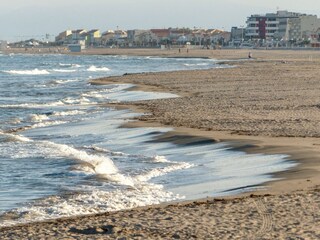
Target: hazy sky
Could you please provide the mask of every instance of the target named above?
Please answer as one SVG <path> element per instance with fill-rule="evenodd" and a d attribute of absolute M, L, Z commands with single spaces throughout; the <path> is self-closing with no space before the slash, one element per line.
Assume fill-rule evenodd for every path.
<path fill-rule="evenodd" d="M 245 24 L 246 17 L 252 14 L 263 14 L 267 12 L 276 12 L 278 9 L 313 14 L 320 16 L 320 0 L 269 0 L 267 1 L 255 0 L 152 0 L 38 0 L 1 0 L 0 7 L 0 39 L 5 39 L 10 41 L 15 40 L 25 39 L 33 37 L 40 39 L 47 33 L 51 35 L 55 35 L 67 29 L 75 29 L 84 28 L 88 30 L 95 28 L 99 28 L 102 32 L 109 29 L 129 29 L 143 29 L 177 27 L 185 27 L 218 28 L 228 30 L 233 26 L 240 26 Z"/>

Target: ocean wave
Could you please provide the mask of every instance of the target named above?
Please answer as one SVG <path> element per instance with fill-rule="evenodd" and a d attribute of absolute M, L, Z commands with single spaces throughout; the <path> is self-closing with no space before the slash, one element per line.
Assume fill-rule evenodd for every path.
<path fill-rule="evenodd" d="M 70 80 L 52 80 L 48 82 L 44 85 L 40 85 L 42 86 L 46 86 L 45 87 L 49 86 L 62 84 L 66 84 L 70 82 L 76 82 L 80 81 L 76 79 L 72 80 L 68 79 Z"/>
<path fill-rule="evenodd" d="M 66 98 L 61 101 L 65 104 L 72 105 L 83 105 L 96 104 L 96 102 L 91 102 L 88 98 L 82 97 L 78 99 L 72 98 Z"/>
<path fill-rule="evenodd" d="M 157 156 L 159 155 L 155 156 L 153 159 L 153 162 L 158 163 L 166 163 L 171 162 L 164 156 Z"/>
<path fill-rule="evenodd" d="M 47 75 L 51 73 L 46 70 L 40 70 L 36 68 L 37 69 L 29 70 L 16 70 L 2 71 L 9 74 L 24 75 Z"/>
<path fill-rule="evenodd" d="M 70 194 L 62 196 L 51 196 L 34 202 L 23 207 L 8 211 L 0 216 L 5 220 L 0 223 L 0 226 L 7 226 L 14 225 L 18 223 L 23 223 L 47 220 L 78 215 L 97 214 L 95 213 L 118 211 L 138 207 L 157 204 L 171 201 L 184 199 L 185 198 L 165 190 L 161 185 L 149 184 L 145 184 L 132 189 L 118 190 L 107 192 L 108 191 L 95 190 L 88 192 Z"/>
<path fill-rule="evenodd" d="M 14 104 L 0 105 L 0 108 L 36 108 L 55 107 L 69 105 L 86 105 L 97 104 L 97 102 L 93 102 L 88 99 L 89 98 L 82 97 L 78 99 L 74 98 L 66 98 L 58 101 L 45 103 L 30 103 Z"/>
<path fill-rule="evenodd" d="M 136 176 L 135 179 L 139 181 L 146 182 L 153 178 L 165 175 L 168 173 L 173 172 L 179 170 L 190 168 L 194 166 L 195 165 L 184 162 L 179 163 L 177 162 L 171 162 L 172 165 L 161 168 L 157 168 L 153 169 L 148 172 L 147 173 Z"/>
<path fill-rule="evenodd" d="M 0 105 L 0 108 L 39 108 L 50 107 L 61 106 L 65 105 L 64 103 L 60 101 L 55 101 L 57 102 L 41 103 L 30 103 L 16 104 Z"/>
<path fill-rule="evenodd" d="M 84 93 L 80 95 L 83 97 L 90 97 L 93 98 L 91 97 L 96 98 L 101 98 L 105 97 L 101 94 L 97 92 L 87 92 L 89 93 Z"/>
<path fill-rule="evenodd" d="M 12 124 L 17 124 L 21 123 L 21 119 L 19 118 L 13 118 L 8 122 Z"/>
<path fill-rule="evenodd" d="M 103 72 L 110 71 L 110 69 L 106 67 L 98 67 L 91 65 L 93 66 L 90 66 L 87 70 L 87 71 L 92 72 L 101 72 L 99 71 Z"/>
<path fill-rule="evenodd" d="M 130 155 L 122 152 L 117 151 L 119 152 L 116 152 L 109 150 L 99 147 L 95 146 L 85 146 L 85 148 L 95 151 L 95 152 L 106 153 L 112 156 L 128 156 Z"/>
<path fill-rule="evenodd" d="M 86 112 L 85 111 L 73 110 L 69 110 L 71 111 L 56 112 L 55 112 L 51 115 L 56 116 L 68 116 L 79 115 L 86 114 Z"/>
<path fill-rule="evenodd" d="M 52 126 L 59 125 L 67 123 L 67 121 L 47 121 L 45 122 L 40 122 L 31 126 L 30 128 L 39 128 Z"/>
<path fill-rule="evenodd" d="M 49 117 L 47 115 L 43 114 L 30 114 L 27 119 L 30 121 L 35 122 L 41 122 L 45 120 L 49 120 Z"/>
<path fill-rule="evenodd" d="M 102 155 L 89 154 L 85 151 L 77 149 L 71 146 L 65 144 L 61 144 L 48 141 L 34 141 L 31 139 L 21 135 L 11 133 L 7 133 L 0 131 L 0 135 L 7 137 L 10 141 L 29 142 L 33 142 L 43 149 L 43 152 L 49 152 L 53 156 L 67 157 L 68 158 L 80 161 L 79 167 L 84 163 L 87 168 L 77 168 L 79 169 L 100 175 L 102 175 L 107 178 L 116 182 L 120 183 L 124 185 L 134 185 L 130 177 L 123 176 L 110 158 Z"/>
<path fill-rule="evenodd" d="M 8 137 L 6 138 L 10 141 L 28 142 L 32 142 L 33 140 L 24 136 L 16 134 L 8 133 L 7 133 L 0 131 L 0 135 L 2 135 L 6 137 Z"/>
<path fill-rule="evenodd" d="M 68 67 L 79 68 L 82 66 L 78 64 L 61 63 L 59 63 L 59 66 L 64 67 Z"/>
<path fill-rule="evenodd" d="M 126 176 L 120 173 L 118 169 L 112 160 L 108 157 L 101 155 L 89 154 L 85 151 L 76 149 L 76 148 L 64 144 L 60 144 L 47 141 L 41 141 L 46 147 L 50 147 L 51 149 L 56 150 L 56 154 L 73 159 L 80 161 L 80 162 L 76 168 L 77 171 L 81 171 L 85 173 L 97 175 L 101 178 L 107 179 L 118 184 L 129 186 L 134 186 L 134 182 L 130 176 Z"/>
<path fill-rule="evenodd" d="M 70 73 L 75 72 L 78 70 L 66 69 L 54 69 L 51 71 L 65 73 Z"/>
<path fill-rule="evenodd" d="M 73 159 L 79 160 L 84 162 L 90 164 L 90 165 L 96 174 L 117 174 L 118 170 L 111 159 L 107 157 L 98 155 L 91 155 L 89 154 L 85 151 L 76 149 L 76 148 L 64 144 L 60 144 L 48 141 L 42 141 L 43 144 L 47 147 L 57 150 L 56 153 L 61 156 L 69 157 Z"/>
<path fill-rule="evenodd" d="M 206 63 L 201 63 L 193 64 L 187 63 L 183 65 L 188 66 L 207 66 L 210 64 Z"/>

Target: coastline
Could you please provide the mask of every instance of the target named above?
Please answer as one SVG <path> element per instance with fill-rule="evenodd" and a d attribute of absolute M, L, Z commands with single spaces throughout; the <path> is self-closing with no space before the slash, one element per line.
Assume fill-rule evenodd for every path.
<path fill-rule="evenodd" d="M 65 220 L 61 219 L 40 223 L 36 223 L 0 229 L 5 239 L 10 236 L 27 236 L 24 232 L 39 232 L 38 239 L 42 236 L 63 237 L 75 237 L 106 238 L 125 237 L 138 239 L 151 238 L 195 238 L 226 237 L 239 238 L 249 236 L 253 238 L 268 239 L 276 237 L 298 236 L 313 237 L 320 233 L 316 226 L 319 222 L 319 190 L 320 180 L 319 173 L 320 139 L 313 127 L 318 120 L 302 126 L 306 128 L 295 136 L 291 133 L 274 131 L 267 135 L 268 125 L 258 131 L 262 127 L 250 128 L 252 122 L 247 123 L 241 119 L 243 126 L 239 129 L 235 122 L 234 129 L 229 129 L 216 119 L 196 119 L 183 122 L 184 115 L 177 117 L 177 112 L 181 115 L 181 108 L 195 103 L 202 98 L 206 101 L 217 91 L 210 91 L 205 87 L 198 87 L 202 82 L 192 85 L 192 82 L 202 79 L 210 84 L 225 78 L 229 80 L 235 75 L 236 80 L 242 83 L 242 89 L 252 86 L 251 78 L 256 77 L 263 81 L 263 75 L 273 71 L 269 76 L 276 76 L 282 72 L 290 73 L 292 65 L 296 70 L 302 66 L 314 71 L 308 78 L 315 77 L 320 57 L 316 58 L 315 54 L 309 62 L 308 53 L 272 54 L 267 52 L 253 52 L 253 57 L 261 55 L 256 61 L 235 62 L 237 69 L 217 69 L 162 73 L 138 74 L 94 80 L 97 84 L 118 83 L 132 83 L 136 85 L 136 89 L 171 92 L 183 96 L 178 100 L 159 100 L 142 102 L 117 104 L 111 106 L 130 108 L 136 111 L 148 112 L 152 114 L 140 117 L 137 122 L 131 123 L 125 127 L 154 126 L 173 126 L 176 130 L 170 134 L 185 134 L 213 139 L 217 141 L 225 141 L 232 142 L 233 146 L 249 153 L 281 153 L 288 154 L 301 164 L 291 170 L 276 174 L 275 178 L 286 178 L 283 180 L 270 182 L 266 184 L 269 190 L 260 192 L 248 193 L 241 196 L 218 198 L 211 198 L 190 202 L 163 204 L 159 206 L 149 206 L 132 210 L 101 214 L 89 217 L 77 217 Z M 209 117 L 214 111 L 217 115 L 224 113 L 223 117 L 224 121 L 234 114 L 231 109 L 236 109 L 238 99 L 234 99 L 230 107 L 230 102 L 221 107 L 229 106 L 231 111 L 229 115 L 224 112 L 217 112 L 213 107 L 211 112 L 205 112 Z M 318 116 L 318 107 L 311 107 L 314 113 L 308 107 L 308 121 L 313 116 Z M 296 106 L 291 101 L 290 95 L 285 95 L 285 100 L 289 103 L 288 108 L 294 112 Z M 188 110 L 190 114 L 195 112 L 195 108 L 205 109 L 213 103 L 209 101 L 207 105 L 198 105 Z M 234 59 L 242 59 L 249 50 L 243 50 L 234 54 Z M 297 224 L 290 219 L 299 217 L 308 217 L 304 221 Z M 184 225 L 179 227 L 180 218 L 191 217 Z M 292 214 L 287 214 L 297 203 L 302 204 Z M 302 76 L 293 71 L 290 80 L 295 77 L 298 79 Z M 260 63 L 267 65 L 269 71 L 262 71 Z M 225 91 L 235 93 L 239 85 Z M 244 117 L 250 117 L 248 112 L 237 112 Z M 253 68 L 260 73 L 256 75 L 247 70 Z M 219 59 L 227 58 L 230 54 L 221 55 L 221 50 Z M 221 102 L 226 100 L 220 96 L 214 101 Z M 273 118 L 277 117 L 278 111 L 273 114 L 267 116 Z M 314 105 L 320 102 L 319 98 L 315 97 Z M 225 82 L 218 87 L 223 88 L 228 86 Z M 196 110 L 198 115 L 203 116 L 204 112 Z M 137 222 L 137 218 L 144 219 L 143 223 Z M 311 86 L 310 93 L 318 89 Z M 283 115 L 280 124 L 287 120 Z M 271 104 L 265 98 L 263 104 Z M 276 125 L 277 121 L 270 121 L 271 125 Z M 256 114 L 252 114 L 257 123 L 260 119 L 255 119 Z M 209 121 L 201 126 L 201 121 Z M 217 124 L 217 128 L 212 127 L 213 123 Z M 189 86 L 184 83 L 187 78 Z M 225 75 L 226 71 L 233 73 Z M 214 89 L 219 85 L 214 84 Z M 213 75 L 218 72 L 217 76 Z"/>
<path fill-rule="evenodd" d="M 251 64 L 255 70 L 263 64 L 269 65 L 271 74 L 264 72 L 273 76 L 277 82 L 282 78 L 272 72 L 272 67 L 279 68 L 275 73 L 279 74 L 282 66 L 291 68 L 295 71 L 299 69 L 302 64 L 314 66 L 313 73 L 316 78 L 316 67 L 320 59 L 305 60 L 300 52 L 293 52 L 289 54 L 285 53 L 280 59 L 281 54 L 277 53 L 275 58 L 271 53 L 266 59 L 260 58 L 255 61 L 235 61 L 230 64 L 239 66 L 235 69 L 217 69 L 184 71 L 163 73 L 146 73 L 92 80 L 91 83 L 96 84 L 125 83 L 131 83 L 137 85 L 133 90 L 170 92 L 182 96 L 176 103 L 170 103 L 170 100 L 161 100 L 145 102 L 112 104 L 116 107 L 129 108 L 135 111 L 152 113 L 149 115 L 140 117 L 137 122 L 126 124 L 126 127 L 161 126 L 171 126 L 175 129 L 172 135 L 184 133 L 193 136 L 206 137 L 215 141 L 229 142 L 232 146 L 248 153 L 285 154 L 289 156 L 288 160 L 292 160 L 298 163 L 297 167 L 274 174 L 275 181 L 271 181 L 264 184 L 268 189 L 258 193 L 280 194 L 305 189 L 311 189 L 320 187 L 320 145 L 319 131 L 314 128 L 320 119 L 317 104 L 320 98 L 315 95 L 314 104 L 310 104 L 310 98 L 306 101 L 314 111 L 304 120 L 308 122 L 315 118 L 309 129 L 305 123 L 294 126 L 295 121 L 300 122 L 299 117 L 305 117 L 303 111 L 296 116 L 295 112 L 297 107 L 287 100 L 283 102 L 289 106 L 284 105 L 280 108 L 287 108 L 289 116 L 278 119 L 277 113 L 267 112 L 271 116 L 262 132 L 260 126 L 257 127 L 258 131 L 247 126 L 240 130 L 235 126 L 231 126 L 236 129 L 225 128 L 222 124 L 216 128 L 206 125 L 200 126 L 201 121 L 209 121 L 205 118 L 194 123 L 191 117 L 187 123 L 180 121 L 185 115 L 180 116 L 175 119 L 176 111 L 181 111 L 177 105 L 183 105 L 183 98 L 189 99 L 194 95 L 206 94 L 207 88 L 192 92 L 189 85 L 188 91 L 176 84 L 169 85 L 175 77 L 180 80 L 194 77 L 198 80 L 202 77 L 207 78 L 213 73 L 218 71 L 222 74 L 227 71 L 236 71 L 231 75 L 241 75 L 240 80 L 235 80 L 241 82 L 241 76 L 248 84 L 244 89 L 251 84 L 249 79 L 252 73 L 246 73 Z M 295 127 L 291 132 L 282 131 L 281 124 L 287 121 L 294 122 L 289 124 L 288 129 Z M 223 120 L 229 120 L 239 112 L 223 115 Z M 299 79 L 304 74 L 297 75 L 293 71 L 293 76 L 299 83 Z M 240 112 L 246 116 L 255 118 L 254 114 Z M 312 94 L 317 94 L 313 90 L 320 87 L 315 83 L 317 87 L 309 89 Z M 275 124 L 280 125 L 276 131 L 271 131 Z M 300 98 L 295 104 L 305 105 Z M 217 124 L 216 119 L 209 119 L 211 124 Z M 305 128 L 303 132 L 299 133 L 302 124 Z M 265 99 L 262 108 L 269 104 Z M 267 121 L 264 116 L 257 121 Z M 236 106 L 230 106 L 229 102 L 227 106 L 234 110 Z M 269 93 L 272 89 L 263 89 Z M 190 113 L 194 113 L 195 109 L 190 109 Z M 310 109 L 306 109 L 305 113 L 310 113 Z M 284 69 L 285 73 L 292 70 Z M 219 86 L 221 91 L 225 86 Z M 262 114 L 258 110 L 255 114 Z M 223 76 L 217 79 L 222 81 Z M 303 87 L 303 84 L 296 87 Z M 188 80 L 188 84 L 193 85 Z M 169 102 L 170 107 L 166 106 Z M 192 102 L 187 105 L 196 103 Z M 286 84 L 291 84 L 291 81 Z"/>

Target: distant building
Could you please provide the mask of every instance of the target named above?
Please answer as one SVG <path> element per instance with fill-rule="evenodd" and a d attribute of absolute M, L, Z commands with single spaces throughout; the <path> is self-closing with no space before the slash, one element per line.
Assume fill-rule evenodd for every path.
<path fill-rule="evenodd" d="M 67 30 L 62 32 L 57 36 L 55 37 L 55 41 L 57 44 L 61 44 L 61 45 L 65 44 L 68 39 L 68 37 L 72 35 L 72 30 Z"/>
<path fill-rule="evenodd" d="M 8 47 L 8 42 L 6 41 L 0 41 L 0 51 L 5 51 Z"/>
<path fill-rule="evenodd" d="M 101 38 L 101 45 L 106 46 L 110 46 L 114 45 L 119 46 L 123 46 L 127 44 L 127 37 L 128 35 L 126 31 L 122 30 L 109 30 L 107 31 L 102 33 Z"/>
<path fill-rule="evenodd" d="M 57 36 L 56 36 L 55 40 L 57 44 L 62 45 L 75 44 L 79 44 L 83 45 L 85 44 L 86 36 L 87 31 L 83 29 L 78 29 L 80 30 L 67 30 L 62 32 Z"/>
<path fill-rule="evenodd" d="M 101 41 L 101 37 L 100 30 L 96 29 L 92 29 L 94 30 L 91 30 L 87 32 L 83 33 L 83 36 L 85 36 L 85 44 L 88 46 L 93 46 L 100 45 Z"/>
<path fill-rule="evenodd" d="M 127 39 L 129 46 L 143 46 L 149 42 L 151 38 L 151 33 L 149 30 L 145 30 L 135 29 L 133 30 L 128 30 L 127 33 Z"/>
<path fill-rule="evenodd" d="M 310 39 L 310 43 L 312 47 L 320 47 L 320 28 L 318 28 L 315 32 L 311 34 L 310 38 L 308 40 Z"/>
<path fill-rule="evenodd" d="M 209 29 L 207 30 L 206 30 L 204 43 L 208 46 L 209 45 L 224 45 L 228 42 L 230 41 L 231 34 L 232 33 L 217 29 Z"/>
<path fill-rule="evenodd" d="M 295 18 L 289 19 L 288 23 L 289 27 L 288 32 L 288 40 L 294 41 L 310 41 L 311 38 L 317 31 L 320 27 L 320 19 L 318 19 L 316 15 L 302 15 L 297 18 Z"/>
<path fill-rule="evenodd" d="M 99 29 L 95 29 L 88 31 L 83 29 L 73 30 L 67 30 L 59 34 L 56 38 L 56 43 L 60 45 L 80 44 L 82 46 L 93 46 L 128 47 L 159 47 L 162 45 L 169 49 L 172 45 L 185 45 L 189 42 L 189 45 L 197 45 L 201 47 L 207 47 L 218 44 L 223 45 L 230 40 L 230 33 L 219 29 L 206 29 L 174 28 L 169 28 L 167 29 L 158 29 L 142 30 L 138 29 L 125 31 L 123 30 L 109 30 L 101 34 Z"/>
<path fill-rule="evenodd" d="M 84 29 L 80 29 L 76 30 L 72 30 L 72 38 L 71 36 L 72 41 L 76 42 L 80 40 L 84 40 L 86 39 L 86 35 L 87 31 Z"/>
<path fill-rule="evenodd" d="M 310 15 L 292 12 L 284 11 L 277 11 L 277 13 L 268 13 L 264 15 L 252 15 L 247 18 L 247 25 L 245 33 L 245 39 L 250 39 L 252 40 L 257 39 L 277 41 L 281 41 L 300 42 L 307 39 L 310 39 L 313 34 L 320 28 L 320 21 L 316 15 Z"/>
<path fill-rule="evenodd" d="M 110 30 L 107 31 L 102 33 L 101 38 L 101 45 L 104 45 L 105 46 L 113 44 L 114 35 L 115 35 L 114 31 Z"/>
<path fill-rule="evenodd" d="M 230 39 L 230 43 L 233 45 L 240 45 L 244 40 L 246 32 L 246 28 L 231 27 L 233 28 L 231 28 Z"/>
<path fill-rule="evenodd" d="M 169 40 L 170 36 L 170 30 L 168 29 L 152 29 L 150 30 L 151 34 L 151 41 L 153 46 L 158 46 L 160 44 L 167 44 Z"/>

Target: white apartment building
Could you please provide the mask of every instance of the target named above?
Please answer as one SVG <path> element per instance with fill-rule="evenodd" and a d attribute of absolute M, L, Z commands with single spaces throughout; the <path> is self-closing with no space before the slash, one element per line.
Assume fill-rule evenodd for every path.
<path fill-rule="evenodd" d="M 311 35 L 315 33 L 320 27 L 320 19 L 318 19 L 316 15 L 302 15 L 297 18 L 291 19 L 288 22 L 289 27 L 288 32 L 288 39 L 291 40 L 295 40 L 297 41 L 302 40 L 306 40 L 310 39 Z"/>
<path fill-rule="evenodd" d="M 277 13 L 268 13 L 264 15 L 252 15 L 247 18 L 247 24 L 245 36 L 248 39 L 267 39 L 282 40 L 287 41 L 291 39 L 301 39 L 308 32 L 314 31 L 319 28 L 319 19 L 314 15 L 309 15 L 291 12 L 285 11 L 277 11 Z"/>

